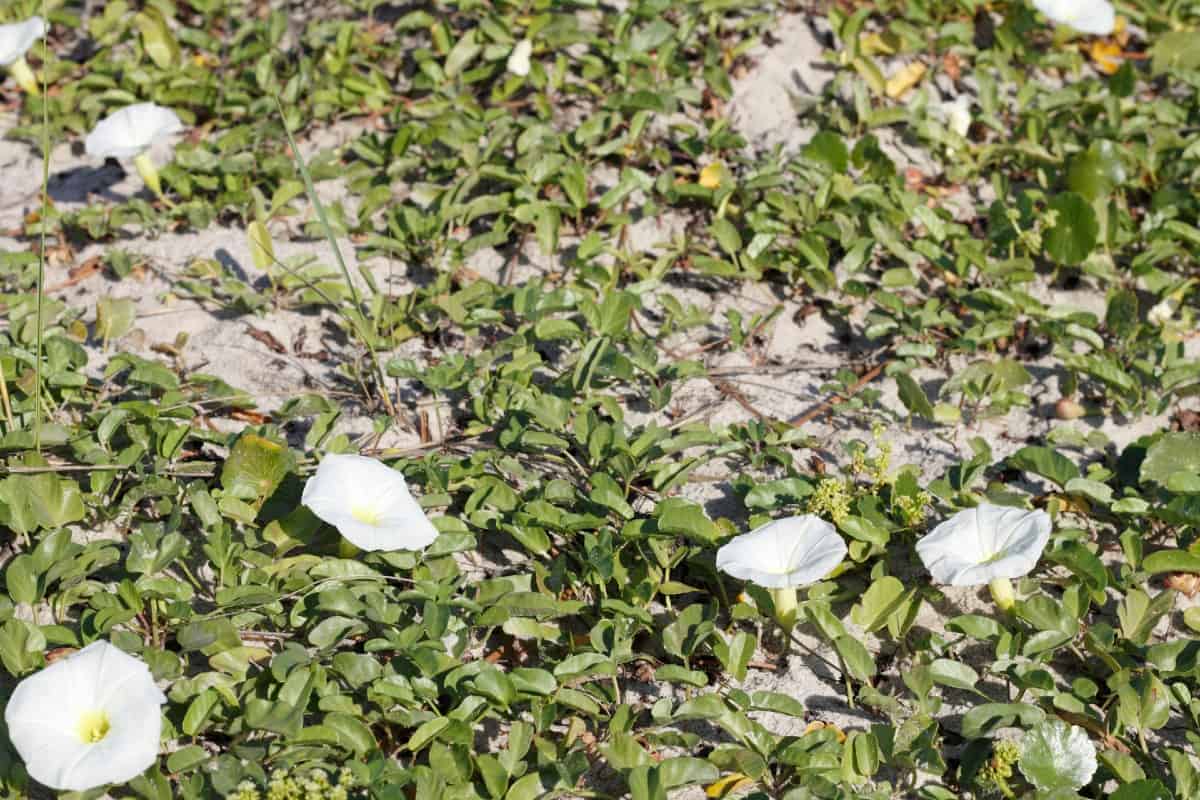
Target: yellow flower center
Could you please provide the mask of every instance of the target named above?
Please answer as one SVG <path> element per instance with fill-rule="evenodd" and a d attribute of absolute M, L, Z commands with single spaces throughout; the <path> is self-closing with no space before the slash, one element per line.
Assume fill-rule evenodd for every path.
<path fill-rule="evenodd" d="M 367 505 L 354 505 L 351 510 L 351 516 L 356 520 L 364 524 L 372 526 L 379 526 L 381 519 L 381 514 L 375 509 Z"/>
<path fill-rule="evenodd" d="M 102 710 L 92 710 L 84 713 L 79 719 L 77 726 L 77 732 L 81 741 L 87 744 L 97 743 L 104 739 L 110 730 L 110 723 L 107 713 Z"/>

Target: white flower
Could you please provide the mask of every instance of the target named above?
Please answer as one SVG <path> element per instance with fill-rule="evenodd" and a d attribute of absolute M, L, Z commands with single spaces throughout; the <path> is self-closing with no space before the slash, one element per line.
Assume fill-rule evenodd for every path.
<path fill-rule="evenodd" d="M 100 121 L 86 138 L 86 153 L 95 158 L 131 158 L 141 154 L 162 137 L 181 132 L 185 127 L 174 111 L 152 103 L 139 103 L 122 108 Z"/>
<path fill-rule="evenodd" d="M 972 121 L 971 106 L 971 98 L 966 95 L 960 95 L 955 100 L 941 103 L 937 110 L 937 114 L 946 126 L 961 137 L 967 137 Z"/>
<path fill-rule="evenodd" d="M 1150 323 L 1158 327 L 1163 327 L 1170 321 L 1178 307 L 1178 301 L 1171 297 L 1167 297 L 1152 307 L 1147 314 L 1147 318 Z"/>
<path fill-rule="evenodd" d="M 830 524 L 812 514 L 771 521 L 749 533 L 738 536 L 718 550 L 716 561 L 717 568 L 735 577 L 772 589 L 804 586 L 824 578 L 841 562 L 848 552 L 845 543 Z"/>
<path fill-rule="evenodd" d="M 362 550 L 373 551 L 416 550 L 426 547 L 437 538 L 438 532 L 413 497 L 402 474 L 374 459 L 355 455 L 328 455 L 321 462 L 315 475 L 308 480 L 303 491 L 301 502 L 323 521 L 336 527 L 345 538 Z"/>
<path fill-rule="evenodd" d="M 122 784 L 138 776 L 157 760 L 162 725 L 160 706 L 166 701 L 145 663 L 105 641 L 98 641 L 71 655 L 61 659 L 18 683 L 4 712 L 10 739 L 33 779 L 55 790 L 82 791 L 109 784 Z"/>
<path fill-rule="evenodd" d="M 1107 35 L 1112 33 L 1115 27 L 1115 9 L 1109 0 L 1033 0 L 1034 6 L 1053 22 L 1069 26 L 1082 33 L 1098 35 Z"/>
<path fill-rule="evenodd" d="M 958 513 L 942 523 L 916 544 L 917 553 L 937 583 L 954 586 L 973 586 L 987 584 L 995 579 L 1009 579 L 1024 576 L 1035 567 L 1048 541 L 1052 527 L 1049 515 L 1042 511 L 1029 511 L 985 503 Z"/>
<path fill-rule="evenodd" d="M 0 65 L 8 66 L 22 58 L 35 41 L 43 37 L 49 28 L 44 19 L 38 15 L 19 23 L 0 25 Z"/>
<path fill-rule="evenodd" d="M 532 51 L 532 42 L 528 39 L 523 39 L 513 47 L 506 63 L 506 67 L 509 72 L 520 77 L 524 77 L 529 74 L 531 66 L 530 59 Z"/>

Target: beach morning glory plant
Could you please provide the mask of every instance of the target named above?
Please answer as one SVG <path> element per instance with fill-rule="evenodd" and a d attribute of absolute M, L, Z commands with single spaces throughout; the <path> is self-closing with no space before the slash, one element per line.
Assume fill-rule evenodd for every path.
<path fill-rule="evenodd" d="M 798 606 L 798 588 L 817 582 L 832 572 L 848 553 L 847 546 L 831 525 L 815 515 L 803 515 L 774 520 L 748 533 L 736 537 L 717 551 L 716 567 L 727 574 L 769 589 L 775 607 L 776 619 L 785 631 L 790 632 L 796 621 Z"/>
<path fill-rule="evenodd" d="M 1054 23 L 1068 26 L 1082 33 L 1097 35 L 1109 35 L 1115 30 L 1115 9 L 1109 0 L 1033 0 L 1034 6 Z"/>
<path fill-rule="evenodd" d="M 1049 515 L 1043 511 L 1026 511 L 1022 509 L 985 503 L 959 512 L 933 529 L 930 533 L 917 542 L 916 549 L 923 563 L 937 583 L 961 587 L 987 584 L 998 607 L 1003 611 L 1010 611 L 1014 602 L 1014 592 L 1011 580 L 1028 574 L 1036 565 L 1049 539 L 1052 527 Z"/>
<path fill-rule="evenodd" d="M 321 462 L 315 475 L 308 480 L 303 491 L 301 502 L 323 521 L 337 528 L 343 537 L 362 550 L 373 551 L 418 550 L 427 547 L 439 534 L 410 492 L 402 474 L 377 460 L 357 455 L 327 455 Z"/>
<path fill-rule="evenodd" d="M 158 171 L 149 155 L 149 148 L 160 139 L 181 132 L 185 126 L 173 110 L 148 102 L 126 106 L 98 122 L 86 139 L 86 151 L 89 156 L 101 159 L 112 158 L 123 159 L 132 158 L 134 165 L 148 188 L 158 197 L 163 197 Z"/>
<path fill-rule="evenodd" d="M 32 45 L 46 34 L 48 27 L 44 19 L 38 15 L 18 23 L 0 25 L 0 64 L 6 67 L 25 92 L 31 95 L 38 95 L 40 90 L 36 76 L 25 59 L 25 54 Z"/>
<path fill-rule="evenodd" d="M 83 791 L 110 784 L 122 784 L 138 776 L 157 760 L 162 724 L 160 706 L 167 701 L 144 662 L 105 641 L 97 641 L 19 682 L 4 711 L 10 739 L 31 777 L 54 790 Z"/>

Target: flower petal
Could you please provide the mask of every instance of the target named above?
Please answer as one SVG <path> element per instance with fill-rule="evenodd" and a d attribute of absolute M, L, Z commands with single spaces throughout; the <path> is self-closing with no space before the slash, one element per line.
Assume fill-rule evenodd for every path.
<path fill-rule="evenodd" d="M 85 757 L 88 747 L 72 730 L 55 728 L 26 717 L 8 726 L 9 736 L 29 775 L 41 784 L 57 790 L 81 791 L 106 783 L 79 784 L 72 780 L 71 772 L 76 764 Z M 44 698 L 41 702 L 49 704 L 52 700 Z"/>
<path fill-rule="evenodd" d="M 815 516 L 805 515 L 776 520 L 735 538 L 718 550 L 716 562 L 719 569 L 734 577 L 768 588 L 796 587 L 814 583 L 829 574 L 848 553 L 845 543 L 832 526 Z"/>
<path fill-rule="evenodd" d="M 1048 515 L 1042 511 L 1031 511 L 985 503 L 959 512 L 937 526 L 917 543 L 916 549 L 924 565 L 937 583 L 955 586 L 969 586 L 986 584 L 995 578 L 1012 578 L 1024 576 L 1035 567 L 1049 538 L 1052 526 Z"/>
<path fill-rule="evenodd" d="M 157 760 L 160 747 L 162 724 L 160 706 L 166 699 L 154 683 L 135 680 L 126 683 L 124 689 L 106 708 L 110 723 L 110 730 L 103 740 L 89 747 L 83 757 L 71 769 L 69 778 L 75 785 L 83 787 L 124 783 L 138 776 Z"/>
<path fill-rule="evenodd" d="M 49 27 L 41 16 L 34 16 L 22 22 L 4 25 L 0 25 L 0 65 L 7 66 L 11 64 L 26 53 L 33 43 L 44 36 Z"/>
<path fill-rule="evenodd" d="M 521 77 L 528 76 L 531 66 L 532 42 L 528 39 L 523 39 L 514 46 L 506 62 L 506 68 L 508 72 Z"/>
<path fill-rule="evenodd" d="M 140 154 L 160 138 L 180 132 L 184 129 L 183 123 L 173 110 L 152 103 L 138 103 L 120 109 L 101 120 L 86 137 L 85 148 L 88 155 L 97 158 L 129 158 Z"/>
<path fill-rule="evenodd" d="M 322 520 L 338 529 L 342 536 L 361 549 L 371 551 L 417 550 L 426 547 L 437 538 L 438 532 L 412 495 L 402 474 L 377 460 L 355 455 L 328 455 L 322 461 L 315 475 L 308 480 L 300 501 Z M 371 523 L 353 515 L 356 509 L 368 509 L 375 518 Z"/>
<path fill-rule="evenodd" d="M 158 758 L 161 729 L 161 706 L 166 700 L 144 662 L 105 641 L 98 641 L 19 682 L 4 712 L 10 739 L 32 777 L 53 789 L 81 791 L 112 783 L 124 783 L 141 773 Z M 80 737 L 78 726 L 84 712 L 104 712 L 110 725 L 107 735 L 97 743 L 85 743 Z"/>
<path fill-rule="evenodd" d="M 1107 35 L 1112 33 L 1115 28 L 1115 10 L 1110 0 L 1033 0 L 1034 6 L 1054 23 L 1067 25 L 1082 33 L 1096 35 Z"/>

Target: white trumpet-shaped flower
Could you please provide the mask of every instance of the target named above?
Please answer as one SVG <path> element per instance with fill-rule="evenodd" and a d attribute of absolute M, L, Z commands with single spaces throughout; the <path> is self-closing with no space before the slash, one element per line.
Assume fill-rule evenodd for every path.
<path fill-rule="evenodd" d="M 996 578 L 1017 578 L 1028 574 L 1036 565 L 1048 541 L 1052 527 L 1049 515 L 1042 511 L 1031 511 L 984 503 L 974 508 L 963 510 L 937 526 L 916 544 L 917 553 L 937 583 L 954 586 L 973 586 L 986 584 Z"/>
<path fill-rule="evenodd" d="M 975 586 L 988 584 L 997 606 L 1003 611 L 1010 611 L 1014 607 L 1015 598 L 1011 579 L 1025 576 L 1035 567 L 1048 541 L 1052 527 L 1049 515 L 1042 511 L 1025 511 L 1021 509 L 984 503 L 974 508 L 963 510 L 939 525 L 917 543 L 916 548 L 922 561 L 937 583 L 954 586 Z"/>
<path fill-rule="evenodd" d="M 1048 18 L 1056 24 L 1066 25 L 1082 33 L 1097 35 L 1108 35 L 1114 31 L 1116 19 L 1115 10 L 1110 0 L 1033 0 L 1033 5 Z"/>
<path fill-rule="evenodd" d="M 528 76 L 531 66 L 532 42 L 528 39 L 522 39 L 513 48 L 506 62 L 506 68 L 510 73 L 522 77 Z"/>
<path fill-rule="evenodd" d="M 774 520 L 749 533 L 738 536 L 719 549 L 716 559 L 717 568 L 728 574 L 766 588 L 801 587 L 821 580 L 839 564 L 848 552 L 844 541 L 830 524 L 812 514 Z"/>
<path fill-rule="evenodd" d="M 82 791 L 105 785 L 125 783 L 142 773 L 158 758 L 162 723 L 160 706 L 167 701 L 144 662 L 105 641 L 98 641 L 71 655 L 61 659 L 18 683 L 4 712 L 10 739 L 33 779 L 55 790 Z"/>
<path fill-rule="evenodd" d="M 717 551 L 716 567 L 733 576 L 769 589 L 775 609 L 775 618 L 785 632 L 790 631 L 798 616 L 798 588 L 819 581 L 835 569 L 848 552 L 845 542 L 827 522 L 811 514 L 774 520 L 748 533 L 736 537 Z"/>
<path fill-rule="evenodd" d="M 40 90 L 35 76 L 24 57 L 29 48 L 46 34 L 48 27 L 44 19 L 38 15 L 18 23 L 0 25 L 0 66 L 6 67 L 26 92 L 32 95 L 39 94 Z"/>
<path fill-rule="evenodd" d="M 157 170 L 147 151 L 156 141 L 180 132 L 185 128 L 177 114 L 170 109 L 149 102 L 130 105 L 118 110 L 97 123 L 86 139 L 85 146 L 87 154 L 95 158 L 132 158 L 135 166 L 146 184 L 155 194 L 161 197 L 162 193 Z"/>
<path fill-rule="evenodd" d="M 362 550 L 373 551 L 416 550 L 426 547 L 436 539 L 438 533 L 410 492 L 402 474 L 375 459 L 354 455 L 328 455 L 321 462 L 315 475 L 308 480 L 303 491 L 301 502 L 323 521 L 337 528 L 343 537 Z"/>

